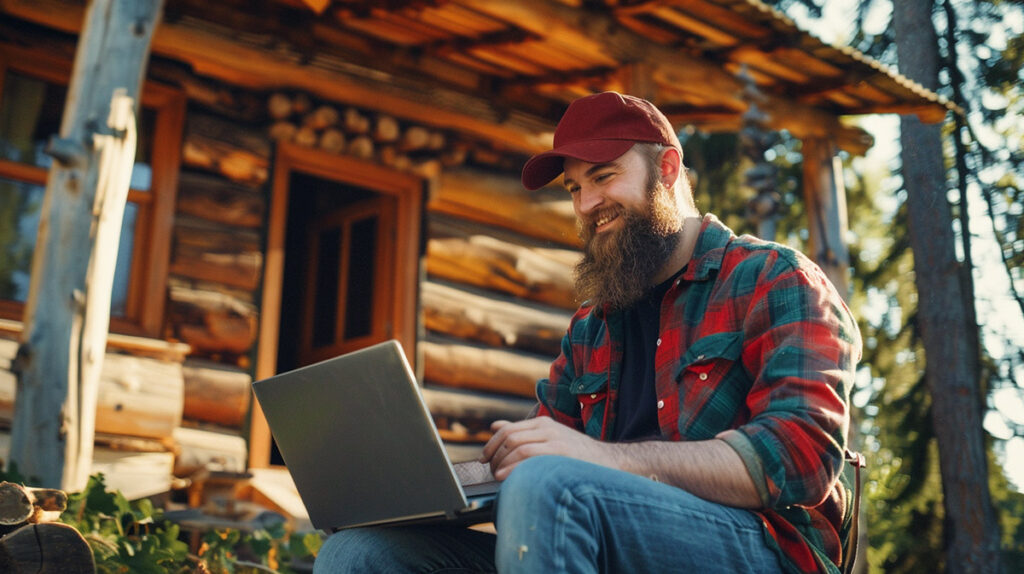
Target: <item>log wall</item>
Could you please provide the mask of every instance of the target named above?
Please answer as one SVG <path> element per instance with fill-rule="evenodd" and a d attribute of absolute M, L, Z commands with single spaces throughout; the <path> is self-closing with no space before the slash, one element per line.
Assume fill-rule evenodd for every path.
<path fill-rule="evenodd" d="M 188 97 L 171 242 L 163 340 L 188 346 L 188 357 L 172 360 L 118 353 L 108 355 L 98 414 L 98 440 L 125 450 L 176 454 L 179 475 L 221 461 L 237 467 L 238 441 L 246 431 L 251 403 L 251 371 L 257 340 L 274 147 L 283 141 L 343 155 L 354 156 L 421 177 L 429 189 L 423 220 L 419 322 L 423 333 L 417 353 L 429 403 L 446 438 L 458 441 L 481 440 L 492 419 L 523 417 L 532 406 L 535 379 L 545 376 L 575 305 L 570 270 L 576 258 L 577 242 L 571 205 L 566 195 L 545 190 L 527 193 L 517 180 L 523 158 L 503 152 L 502 143 L 475 140 L 400 118 L 292 92 L 261 94 L 219 85 L 178 68 L 154 66 L 156 80 L 179 87 Z M 0 340 L 0 427 L 11 421 L 15 383 L 9 364 L 17 348 L 12 340 Z"/>
<path fill-rule="evenodd" d="M 258 332 L 260 291 L 265 255 L 262 251 L 270 190 L 269 173 L 275 143 L 285 141 L 333 153 L 359 157 L 425 178 L 430 193 L 425 212 L 424 279 L 420 291 L 420 322 L 426 335 L 417 352 L 433 408 L 447 435 L 466 438 L 494 419 L 527 412 L 536 379 L 545 376 L 575 304 L 570 277 L 578 246 L 570 199 L 562 193 L 543 190 L 528 193 L 518 182 L 519 158 L 502 153 L 488 142 L 474 142 L 373 111 L 312 99 L 306 94 L 280 92 L 266 95 L 264 111 L 254 112 L 251 97 L 211 98 L 217 91 L 196 78 L 178 75 L 174 80 L 186 87 L 191 99 L 185 129 L 168 290 L 167 335 L 191 345 L 192 355 L 183 367 L 185 424 L 242 430 L 249 409 L 249 371 Z"/>

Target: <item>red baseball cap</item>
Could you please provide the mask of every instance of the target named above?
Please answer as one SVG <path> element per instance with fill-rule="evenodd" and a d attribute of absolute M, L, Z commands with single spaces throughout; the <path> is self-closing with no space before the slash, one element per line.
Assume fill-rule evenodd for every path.
<path fill-rule="evenodd" d="M 573 158 L 589 163 L 602 163 L 614 160 L 629 150 L 636 142 L 651 142 L 673 147 L 682 152 L 679 140 L 667 118 L 651 103 L 643 99 L 614 92 L 605 92 L 580 98 L 571 103 L 555 130 L 552 150 L 535 155 L 526 162 L 522 174 L 522 183 L 527 190 L 535 190 L 549 183 L 562 172 L 565 158 Z"/>

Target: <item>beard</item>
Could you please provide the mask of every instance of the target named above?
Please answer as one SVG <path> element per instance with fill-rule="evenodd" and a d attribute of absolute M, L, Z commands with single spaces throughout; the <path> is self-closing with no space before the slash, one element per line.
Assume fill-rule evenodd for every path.
<path fill-rule="evenodd" d="M 608 305 L 613 311 L 625 309 L 640 300 L 652 286 L 655 278 L 679 244 L 683 218 L 669 191 L 661 181 L 648 182 L 648 208 L 645 214 L 627 210 L 622 214 L 623 224 L 616 233 L 597 234 L 593 222 L 581 222 L 579 232 L 584 244 L 582 260 L 574 267 L 575 287 L 580 300 L 596 306 Z"/>

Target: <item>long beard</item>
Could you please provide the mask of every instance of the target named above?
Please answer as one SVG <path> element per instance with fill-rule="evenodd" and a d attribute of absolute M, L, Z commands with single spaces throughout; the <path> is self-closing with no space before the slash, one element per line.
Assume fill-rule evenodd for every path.
<path fill-rule="evenodd" d="M 657 182 L 649 193 L 648 213 L 625 212 L 623 224 L 616 233 L 598 235 L 593 224 L 589 222 L 581 224 L 580 235 L 584 242 L 583 257 L 575 268 L 575 285 L 579 299 L 595 306 L 609 305 L 612 310 L 621 310 L 639 301 L 653 284 L 653 280 L 677 247 L 683 219 L 669 192 L 661 182 Z"/>

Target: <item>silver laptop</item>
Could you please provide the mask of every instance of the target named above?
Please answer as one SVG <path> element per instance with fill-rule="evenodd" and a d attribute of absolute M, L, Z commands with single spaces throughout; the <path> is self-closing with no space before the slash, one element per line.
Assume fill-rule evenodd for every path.
<path fill-rule="evenodd" d="M 285 463 L 315 527 L 329 532 L 349 527 L 419 521 L 487 522 L 498 486 L 486 466 L 473 461 L 456 466 L 451 463 L 399 342 L 392 340 L 253 383 L 254 391 Z"/>

